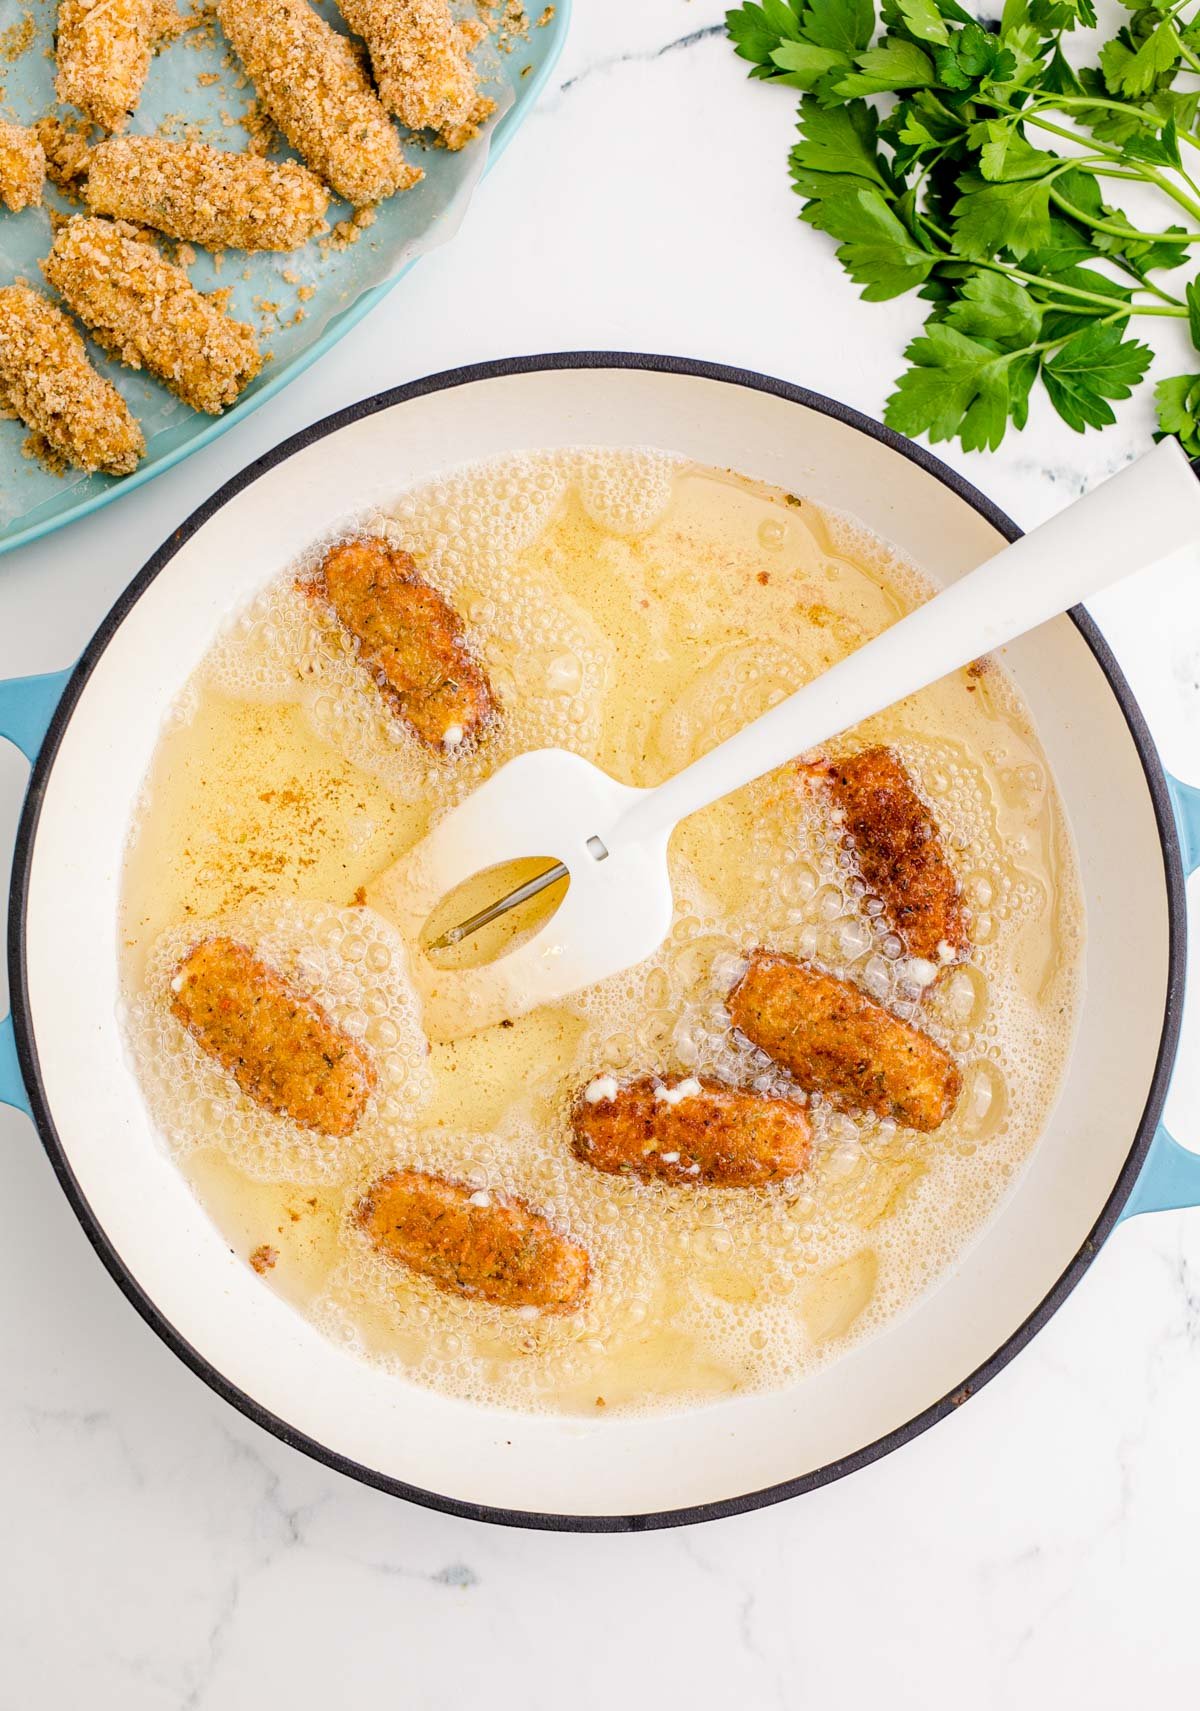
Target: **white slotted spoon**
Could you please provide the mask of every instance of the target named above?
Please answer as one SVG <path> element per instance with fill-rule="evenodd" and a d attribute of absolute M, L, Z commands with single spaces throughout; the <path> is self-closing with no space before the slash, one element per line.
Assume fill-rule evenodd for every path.
<path fill-rule="evenodd" d="M 657 788 L 623 786 L 584 758 L 556 748 L 527 753 L 506 763 L 367 890 L 368 904 L 395 921 L 411 945 L 430 1030 L 447 1039 L 565 997 L 652 956 L 671 927 L 673 905 L 666 850 L 672 831 L 682 819 L 1077 604 L 1119 578 L 1158 563 L 1200 540 L 1200 485 L 1177 441 L 1168 441 L 954 583 Z M 481 870 L 531 856 L 555 856 L 571 876 L 558 911 L 532 936 L 484 967 L 439 969 L 417 948 L 420 932 L 438 901 Z M 506 908 L 532 892 L 528 885 L 502 902 Z"/>

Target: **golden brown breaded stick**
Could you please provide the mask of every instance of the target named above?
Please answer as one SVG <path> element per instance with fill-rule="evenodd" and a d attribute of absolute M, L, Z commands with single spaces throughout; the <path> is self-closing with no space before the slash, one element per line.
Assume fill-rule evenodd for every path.
<path fill-rule="evenodd" d="M 216 302 L 196 291 L 183 271 L 167 262 L 153 244 L 139 239 L 131 226 L 93 217 L 75 217 L 59 230 L 41 269 L 102 346 L 130 368 L 150 370 L 192 408 L 214 414 L 233 403 L 262 366 L 254 330 L 226 315 Z"/>
<path fill-rule="evenodd" d="M 805 1170 L 811 1158 L 811 1125 L 805 1108 L 794 1101 L 741 1090 L 714 1079 L 644 1078 L 628 1085 L 610 1088 L 602 1076 L 582 1092 L 571 1114 L 575 1157 L 601 1171 L 681 1184 L 727 1187 L 754 1187 L 786 1180 Z"/>
<path fill-rule="evenodd" d="M 469 1186 L 417 1171 L 399 1170 L 378 1180 L 355 1207 L 355 1219 L 379 1252 L 425 1276 L 445 1291 L 507 1307 L 538 1307 L 555 1313 L 577 1307 L 588 1282 L 589 1260 L 585 1248 L 555 1230 L 548 1220 L 515 1196 L 471 1190 Z"/>
<path fill-rule="evenodd" d="M 961 1090 L 961 1074 L 950 1056 L 926 1034 L 882 1008 L 851 984 L 788 956 L 759 949 L 751 957 L 749 968 L 726 1001 L 736 1029 L 781 1065 L 806 1089 L 824 1094 L 838 1108 L 869 1111 L 920 1131 L 936 1130 L 950 1115 Z"/>
<path fill-rule="evenodd" d="M 323 183 L 302 164 L 292 161 L 273 162 L 256 155 L 226 151 L 198 143 L 175 143 L 146 135 L 112 138 L 90 151 L 86 197 L 92 211 L 154 228 L 170 236 L 214 249 L 235 248 L 251 251 L 289 251 L 305 243 L 321 225 L 330 201 Z"/>
<path fill-rule="evenodd" d="M 55 90 L 58 101 L 74 105 L 94 122 L 111 131 L 121 130 L 138 104 L 153 53 L 157 22 L 155 0 L 59 0 L 56 43 L 57 71 Z"/>
<path fill-rule="evenodd" d="M 936 822 L 918 794 L 905 767 L 892 749 L 879 744 L 847 757 L 826 760 L 810 770 L 823 782 L 841 815 L 844 838 L 856 856 L 862 879 L 885 904 L 889 918 L 909 954 L 941 967 L 962 959 L 971 948 L 959 884 L 948 862 Z"/>
<path fill-rule="evenodd" d="M 0 290 L 0 397 L 55 454 L 84 471 L 123 475 L 133 472 L 144 450 L 143 433 L 117 390 L 93 368 L 79 333 L 64 313 L 44 295 L 21 283 Z"/>
<path fill-rule="evenodd" d="M 377 537 L 347 541 L 329 549 L 316 576 L 298 583 L 304 594 L 329 606 L 338 620 L 357 640 L 359 656 L 395 712 L 429 748 L 454 750 L 475 739 L 496 714 L 496 705 L 486 674 L 468 648 L 459 616 L 443 597 L 417 576 L 414 558 Z"/>
<path fill-rule="evenodd" d="M 11 213 L 40 204 L 46 171 L 46 155 L 34 129 L 0 122 L 0 199 Z"/>
<path fill-rule="evenodd" d="M 298 153 L 336 192 L 358 207 L 373 204 L 418 182 L 424 174 L 405 161 L 397 132 L 370 84 L 350 43 L 313 10 L 306 0 L 218 0 L 217 15 L 268 113 Z"/>
<path fill-rule="evenodd" d="M 381 101 L 407 127 L 416 131 L 431 129 L 443 135 L 450 146 L 461 147 L 479 121 L 495 108 L 493 102 L 478 98 L 477 77 L 463 32 L 451 13 L 448 0 L 337 0 L 350 27 L 365 40 L 369 50 Z"/>
<path fill-rule="evenodd" d="M 375 1065 L 363 1048 L 335 1024 L 318 1002 L 296 989 L 246 947 L 224 936 L 214 936 L 200 942 L 180 961 L 170 982 L 172 1014 L 188 1029 L 204 1051 L 228 1071 L 246 1096 L 275 1115 L 288 1116 L 301 1126 L 337 1138 L 348 1136 L 358 1123 L 376 1081 Z"/>

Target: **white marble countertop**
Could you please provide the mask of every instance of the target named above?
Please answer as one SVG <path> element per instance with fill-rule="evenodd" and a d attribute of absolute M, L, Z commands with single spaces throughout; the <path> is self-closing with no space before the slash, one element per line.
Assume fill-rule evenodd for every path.
<path fill-rule="evenodd" d="M 1195 1702 L 1196 1540 L 1200 1535 L 1200 1214 L 1161 1215 L 1124 1225 L 1046 1331 L 964 1410 L 883 1462 L 814 1495 L 736 1520 L 645 1536 L 558 1536 L 485 1527 L 402 1504 L 314 1465 L 242 1419 L 179 1365 L 119 1296 L 76 1225 L 29 1123 L 0 1109 L 0 1707 L 8 1711 L 88 1705 L 99 1711 L 252 1711 L 375 1702 L 426 1708 L 646 1705 L 997 1707 Z M 0 561 L 0 677 L 69 663 L 117 593 L 173 526 L 231 474 L 286 435 L 343 404 L 426 372 L 507 353 L 591 347 L 676 352 L 767 370 L 879 414 L 920 305 L 860 306 L 822 237 L 799 224 L 785 169 L 794 100 L 749 84 L 719 33 L 721 0 L 579 0 L 572 39 L 543 102 L 480 193 L 465 229 L 316 367 L 214 446 L 93 520 Z M 1140 697 L 1169 766 L 1200 780 L 1200 581 L 1183 571 L 1145 591 L 1109 594 L 1094 610 Z M 1149 386 L 1104 436 L 1075 437 L 1038 400 L 1029 428 L 991 457 L 948 457 L 1024 525 L 1037 521 L 1149 442 Z M 1199 1012 L 1194 1002 L 1168 1116 L 1180 1138 L 1200 1144 Z M 0 752 L 0 848 L 8 847 L 21 768 Z M 1161 373 L 1189 365 L 1182 343 L 1164 356 Z"/>

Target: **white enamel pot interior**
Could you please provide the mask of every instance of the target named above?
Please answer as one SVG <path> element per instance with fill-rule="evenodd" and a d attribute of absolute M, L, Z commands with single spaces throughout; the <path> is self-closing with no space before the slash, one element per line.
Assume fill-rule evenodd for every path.
<path fill-rule="evenodd" d="M 590 1420 L 518 1415 L 455 1401 L 377 1371 L 328 1343 L 235 1258 L 157 1141 L 122 1051 L 117 1022 L 117 896 L 129 817 L 168 707 L 230 613 L 330 526 L 450 467 L 527 447 L 649 444 L 741 471 L 856 515 L 943 584 L 995 552 L 1015 529 L 934 459 L 852 412 L 773 380 L 679 360 L 604 355 L 539 358 L 452 372 L 370 401 L 309 430 L 262 460 L 203 507 L 146 568 L 105 623 L 71 681 L 32 780 L 15 866 L 10 949 L 18 1046 L 38 1125 L 80 1218 L 116 1280 L 155 1329 L 215 1389 L 288 1442 L 382 1488 L 461 1513 L 522 1524 L 586 1528 L 638 1527 L 717 1515 L 797 1493 L 859 1466 L 936 1420 L 1009 1358 L 1067 1295 L 1130 1193 L 1160 1109 L 1176 1041 L 1182 978 L 1182 878 L 1160 770 L 1128 690 L 1085 617 L 1064 616 L 1007 649 L 1003 659 L 1029 702 L 1070 816 L 1082 864 L 1088 915 L 1086 999 L 1064 1091 L 1023 1177 L 967 1257 L 915 1309 L 834 1365 L 791 1389 L 662 1417 Z"/>

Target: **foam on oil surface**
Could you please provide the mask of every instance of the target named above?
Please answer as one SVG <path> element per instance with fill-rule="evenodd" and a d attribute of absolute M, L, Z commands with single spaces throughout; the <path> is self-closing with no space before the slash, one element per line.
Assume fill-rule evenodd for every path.
<path fill-rule="evenodd" d="M 996 667 L 938 685 L 856 731 L 854 742 L 892 742 L 933 807 L 972 914 L 973 961 L 922 987 L 877 901 L 868 896 L 824 800 L 789 767 L 686 822 L 671 844 L 675 924 L 656 957 L 561 1007 L 425 1053 L 402 945 L 373 912 L 269 895 L 284 881 L 263 873 L 265 900 L 219 920 L 304 974 L 310 991 L 377 1051 L 381 1089 L 350 1142 L 324 1142 L 252 1107 L 165 1010 L 164 973 L 202 930 L 193 919 L 168 928 L 132 994 L 130 1037 L 154 1116 L 223 1225 L 249 1245 L 258 1231 L 281 1247 L 271 1281 L 347 1348 L 431 1385 L 482 1402 L 537 1409 L 658 1408 L 786 1383 L 834 1356 L 914 1300 L 977 1233 L 1032 1147 L 1059 1084 L 1070 1043 L 1082 927 L 1074 860 L 1048 769 L 1016 694 Z M 387 533 L 461 612 L 503 703 L 502 721 L 472 755 L 432 757 L 392 718 L 349 641 L 296 593 L 294 565 L 223 635 L 179 705 L 181 720 L 219 703 L 244 737 L 257 705 L 294 703 L 314 735 L 392 793 L 398 855 L 436 815 L 512 754 L 548 744 L 573 748 L 633 783 L 666 777 L 866 639 L 928 592 L 915 572 L 854 523 L 765 488 L 654 453 L 582 450 L 501 460 L 405 495 L 362 529 Z M 962 1064 L 965 1090 L 953 1118 L 932 1137 L 810 1103 L 817 1139 L 814 1168 L 782 1190 L 682 1190 L 605 1176 L 573 1160 L 567 1114 L 576 1091 L 597 1074 L 704 1073 L 804 1100 L 782 1072 L 732 1033 L 723 1000 L 756 944 L 815 958 L 932 1033 Z M 353 1226 L 352 1206 L 371 1181 L 396 1165 L 428 1169 L 471 1185 L 520 1195 L 589 1247 L 593 1282 L 579 1311 L 558 1317 L 455 1299 L 381 1259 Z M 165 813 L 168 780 L 150 790 L 134 837 L 162 868 L 188 815 Z M 305 1257 L 293 1248 L 295 1184 L 308 1182 L 324 1236 Z M 387 947 L 387 964 L 372 968 L 358 945 Z M 129 895 L 130 923 L 151 913 Z M 216 823 L 191 831 L 220 841 Z"/>

